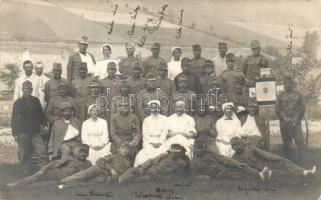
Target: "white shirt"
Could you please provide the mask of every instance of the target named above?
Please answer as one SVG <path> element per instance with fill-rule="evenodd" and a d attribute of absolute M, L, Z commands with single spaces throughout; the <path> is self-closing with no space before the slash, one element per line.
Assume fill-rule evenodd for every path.
<path fill-rule="evenodd" d="M 79 53 L 82 63 L 83 62 L 87 63 L 88 73 L 94 73 L 95 67 L 95 65 L 91 56 L 87 53 L 85 55 L 81 53 Z"/>
<path fill-rule="evenodd" d="M 45 109 L 46 103 L 44 97 L 45 97 L 44 88 L 45 83 L 49 80 L 51 80 L 48 77 L 43 74 L 41 76 L 35 75 L 38 80 L 39 88 L 39 99 L 43 109 Z"/>
<path fill-rule="evenodd" d="M 220 55 L 215 56 L 213 59 L 212 59 L 215 65 L 215 72 L 216 76 L 220 76 L 220 75 L 223 71 L 227 69 L 226 59 L 226 55 L 223 59 Z"/>
<path fill-rule="evenodd" d="M 78 130 L 75 128 L 70 124 L 69 125 L 70 121 L 71 120 L 65 120 L 65 123 L 69 124 L 68 125 L 68 127 L 64 138 L 63 141 L 67 141 L 72 139 L 78 136 L 79 134 L 79 130 Z"/>
<path fill-rule="evenodd" d="M 195 123 L 194 119 L 190 116 L 184 113 L 180 116 L 179 116 L 175 113 L 168 117 L 168 130 L 174 132 L 181 132 L 187 134 L 188 134 L 189 138 L 195 137 L 196 136 L 196 132 Z"/>
<path fill-rule="evenodd" d="M 83 122 L 82 129 L 81 137 L 83 143 L 88 145 L 91 146 L 101 146 L 105 145 L 110 142 L 109 141 L 108 126 L 106 120 L 102 119 L 103 118 L 98 118 L 97 121 L 94 121 L 90 118 Z"/>
<path fill-rule="evenodd" d="M 93 71 L 93 72 L 95 76 L 99 76 L 100 78 L 101 79 L 102 79 L 108 76 L 107 70 L 107 66 L 109 62 L 115 62 L 116 64 L 117 70 L 118 72 L 118 60 L 110 59 L 107 59 L 103 60 L 99 60 L 96 65 Z"/>
<path fill-rule="evenodd" d="M 244 123 L 240 130 L 241 137 L 242 136 L 261 136 L 258 128 L 256 124 L 254 116 L 248 115 L 246 122 Z"/>
<path fill-rule="evenodd" d="M 172 60 L 172 62 L 171 60 L 168 64 L 168 77 L 170 80 L 174 80 L 175 77 L 182 72 L 181 65 L 181 60 L 177 61 Z"/>
<path fill-rule="evenodd" d="M 31 82 L 32 84 L 33 89 L 32 96 L 38 97 L 39 99 L 39 87 L 38 78 L 33 74 L 29 76 L 28 77 L 24 74 L 16 80 L 15 85 L 14 93 L 14 97 L 13 101 L 14 101 L 23 96 L 22 88 L 22 84 L 27 80 Z"/>
<path fill-rule="evenodd" d="M 165 142 L 167 135 L 168 131 L 167 122 L 167 117 L 161 114 L 157 114 L 155 117 L 155 115 L 151 115 L 145 118 L 143 124 L 142 128 L 143 140 L 143 147 L 145 147 L 149 145 L 151 143 L 159 143 L 163 144 Z"/>
<path fill-rule="evenodd" d="M 217 140 L 221 140 L 225 142 L 229 143 L 231 138 L 235 137 L 240 135 L 239 132 L 241 128 L 241 124 L 239 120 L 236 116 L 234 118 L 233 116 L 231 120 L 228 120 L 226 116 L 224 114 L 216 123 L 216 128 L 218 133 Z"/>

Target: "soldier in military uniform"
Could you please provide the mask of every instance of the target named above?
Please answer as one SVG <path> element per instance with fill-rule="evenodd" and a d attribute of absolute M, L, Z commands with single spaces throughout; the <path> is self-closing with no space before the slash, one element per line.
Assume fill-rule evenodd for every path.
<path fill-rule="evenodd" d="M 191 71 L 199 77 L 205 73 L 205 67 L 206 59 L 201 56 L 202 52 L 202 47 L 198 44 L 196 44 L 192 46 L 193 53 L 194 57 L 195 58 L 191 59 Z"/>
<path fill-rule="evenodd" d="M 174 79 L 174 83 L 177 91 L 178 89 L 178 77 L 182 74 L 186 75 L 188 78 L 187 84 L 188 84 L 187 88 L 192 91 L 198 94 L 201 94 L 201 87 L 199 78 L 196 74 L 192 72 L 191 65 L 191 61 L 189 58 L 185 57 L 184 57 L 181 62 L 182 73 L 178 74 Z"/>
<path fill-rule="evenodd" d="M 73 149 L 81 144 L 81 137 L 80 133 L 81 129 L 81 124 L 78 118 L 73 116 L 73 109 L 71 103 L 67 102 L 60 103 L 60 109 L 62 113 L 62 118 L 55 121 L 52 128 L 49 142 L 48 147 L 49 160 L 51 160 L 73 156 Z"/>
<path fill-rule="evenodd" d="M 296 177 L 306 177 L 313 176 L 317 170 L 316 166 L 313 166 L 312 170 L 307 170 L 299 166 L 284 158 L 265 151 L 257 148 L 253 146 L 245 146 L 242 140 L 238 137 L 233 137 L 230 141 L 231 145 L 235 152 L 232 158 L 238 161 L 246 164 L 255 169 L 260 170 L 267 168 L 269 169 L 269 180 L 272 175 L 272 170 L 276 170 L 276 172 L 284 171 Z"/>
<path fill-rule="evenodd" d="M 134 61 L 132 67 L 133 70 L 128 79 L 128 84 L 130 85 L 132 93 L 134 94 L 138 94 L 138 92 L 144 89 L 145 89 L 146 85 L 145 80 L 142 76 L 142 67 L 140 62 L 136 61 Z"/>
<path fill-rule="evenodd" d="M 100 81 L 100 84 L 102 88 L 102 93 L 107 95 L 108 97 L 108 99 L 112 99 L 115 96 L 119 94 L 119 86 L 120 82 L 116 77 L 116 73 L 117 69 L 116 67 L 116 63 L 112 62 L 109 62 L 107 66 L 107 70 L 108 76 L 104 78 Z"/>
<path fill-rule="evenodd" d="M 67 73 L 68 81 L 71 83 L 75 78 L 79 76 L 79 67 L 81 62 L 85 62 L 87 63 L 88 71 L 92 71 L 94 69 L 96 62 L 94 56 L 90 53 L 87 52 L 87 50 L 89 43 L 88 38 L 85 34 L 84 36 L 82 36 L 78 42 L 79 52 L 69 56 L 68 64 L 67 65 Z"/>
<path fill-rule="evenodd" d="M 118 65 L 119 67 L 119 72 L 123 75 L 129 76 L 133 74 L 133 63 L 136 62 L 137 62 L 140 67 L 142 68 L 142 62 L 134 56 L 135 50 L 135 45 L 132 43 L 128 42 L 127 41 L 125 45 L 126 49 L 127 57 L 121 60 Z"/>
<path fill-rule="evenodd" d="M 166 63 L 166 61 L 162 58 L 159 56 L 160 52 L 160 47 L 162 46 L 158 43 L 156 42 L 152 44 L 151 48 L 152 56 L 148 57 L 143 63 L 143 76 L 145 77 L 148 72 L 152 72 L 156 74 L 157 73 L 157 69 L 161 62 L 162 63 Z"/>
<path fill-rule="evenodd" d="M 91 81 L 91 78 L 87 76 L 88 71 L 87 67 L 87 63 L 81 62 L 79 68 L 79 76 L 75 79 L 72 82 L 72 96 L 76 99 L 78 100 L 89 95 L 89 91 L 88 87 Z"/>
<path fill-rule="evenodd" d="M 136 96 L 133 92 L 132 94 L 131 88 L 127 81 L 123 81 L 119 86 L 120 90 L 120 94 L 116 96 L 114 96 L 112 100 L 111 111 L 110 111 L 112 116 L 114 114 L 118 112 L 119 112 L 119 106 L 125 103 L 129 104 L 130 110 L 130 112 L 136 115 L 137 113 L 137 107 Z"/>
<path fill-rule="evenodd" d="M 80 111 L 79 105 L 75 99 L 67 95 L 68 87 L 69 83 L 66 80 L 59 82 L 57 90 L 59 95 L 52 98 L 51 99 L 46 109 L 46 115 L 50 124 L 50 128 L 54 122 L 60 118 L 61 118 L 61 114 L 60 107 L 61 103 L 65 102 L 69 102 L 71 104 L 74 111 L 74 115 L 75 117 L 79 117 Z"/>
<path fill-rule="evenodd" d="M 62 71 L 62 67 L 60 63 L 53 63 L 52 74 L 53 72 L 53 77 L 45 83 L 44 87 L 45 99 L 47 106 L 51 98 L 58 96 L 58 84 L 61 82 L 67 82 L 67 80 L 61 77 Z M 69 82 L 68 85 L 68 94 L 70 94 L 69 87 Z"/>
<path fill-rule="evenodd" d="M 220 78 L 222 81 L 223 92 L 226 94 L 229 93 L 233 92 L 234 84 L 235 77 L 239 77 L 239 78 L 244 80 L 245 83 L 245 81 L 244 76 L 242 72 L 238 71 L 235 69 L 236 61 L 236 56 L 232 53 L 228 53 L 226 56 L 227 67 L 229 67 L 221 73 Z"/>
<path fill-rule="evenodd" d="M 222 84 L 222 83 L 219 77 L 214 76 L 210 76 L 209 79 L 209 85 L 210 87 L 206 95 L 208 106 L 208 114 L 212 116 L 213 117 L 215 122 L 223 115 L 222 106 L 223 103 L 227 102 L 227 98 L 226 94 L 223 93 Z"/>
<path fill-rule="evenodd" d="M 142 137 L 139 121 L 136 115 L 133 114 L 129 112 L 129 105 L 125 102 L 124 104 L 120 105 L 119 110 L 119 112 L 111 116 L 110 125 L 110 132 L 112 141 L 111 150 L 113 154 L 117 153 L 117 149 L 121 144 L 126 143 L 129 145 L 130 150 L 129 157 L 132 164 L 134 162 L 138 148 L 139 143 Z"/>
<path fill-rule="evenodd" d="M 208 105 L 206 100 L 204 99 L 199 99 L 198 103 L 197 101 L 196 111 L 196 115 L 193 117 L 195 122 L 197 134 L 197 136 L 205 134 L 208 135 L 213 138 L 216 138 L 217 134 L 215 126 L 216 121 L 214 121 L 213 117 L 208 114 Z"/>
<path fill-rule="evenodd" d="M 119 177 L 119 183 L 124 184 L 129 183 L 134 181 L 139 182 L 164 181 L 172 180 L 176 178 L 180 179 L 188 174 L 189 170 L 190 163 L 190 159 L 185 155 L 186 149 L 182 146 L 178 144 L 172 144 L 170 148 L 167 153 L 162 154 L 155 158 L 147 161 L 138 167 L 128 169 L 124 174 Z"/>
<path fill-rule="evenodd" d="M 276 113 L 280 121 L 280 128 L 283 144 L 283 150 L 285 158 L 290 158 L 290 144 L 294 138 L 294 140 L 298 150 L 299 156 L 299 161 L 302 165 L 304 161 L 304 142 L 302 130 L 301 121 L 305 113 L 305 107 L 302 96 L 299 92 L 294 89 L 294 82 L 291 76 L 286 75 L 284 78 L 284 90 L 277 98 L 275 108 Z"/>
<path fill-rule="evenodd" d="M 261 54 L 261 49 L 260 42 L 257 40 L 252 40 L 250 44 L 252 52 L 252 55 L 246 57 L 243 63 L 243 74 L 244 74 L 247 81 L 247 82 L 248 87 L 252 87 L 256 84 L 255 83 L 254 81 L 256 77 L 260 77 L 260 69 L 263 68 L 267 68 L 269 67 L 269 63 L 266 57 L 262 55 Z"/>
<path fill-rule="evenodd" d="M 150 115 L 150 110 L 148 104 L 149 101 L 154 100 L 159 100 L 161 103 L 160 110 L 161 108 L 161 114 L 168 116 L 168 108 L 170 104 L 169 100 L 165 93 L 159 87 L 159 83 L 158 83 L 156 78 L 156 74 L 149 72 L 146 76 L 146 88 L 142 90 L 138 93 L 137 104 L 138 102 L 138 116 L 141 122 L 148 116 Z"/>
<path fill-rule="evenodd" d="M 80 102 L 80 121 L 83 122 L 89 118 L 90 117 L 87 112 L 88 111 L 88 107 L 93 104 L 97 104 L 100 109 L 99 112 L 99 117 L 106 120 L 109 119 L 107 109 L 108 111 L 108 100 L 105 95 L 104 97 L 101 92 L 101 86 L 98 80 L 94 79 L 90 81 L 89 88 L 90 93 L 89 96 L 85 97 L 82 98 Z"/>
<path fill-rule="evenodd" d="M 26 186 L 33 183 L 41 181 L 59 181 L 73 174 L 86 169 L 92 166 L 90 161 L 86 160 L 87 156 L 88 156 L 89 146 L 85 144 L 81 144 L 74 149 L 74 157 L 67 157 L 57 160 L 51 162 L 44 166 L 37 172 L 31 176 L 27 177 L 11 183 L 6 184 L 7 187 L 12 190 L 21 189 Z"/>
<path fill-rule="evenodd" d="M 209 81 L 211 76 L 216 76 L 215 73 L 215 67 L 213 61 L 209 60 L 207 60 L 204 67 L 205 67 L 205 73 L 201 75 L 199 79 L 200 79 L 200 83 L 202 94 L 206 95 L 210 87 L 210 83 Z"/>
<path fill-rule="evenodd" d="M 173 103 L 177 101 L 181 101 L 185 102 L 185 108 L 186 114 L 191 115 L 189 116 L 194 116 L 197 99 L 197 94 L 194 92 L 188 89 L 188 76 L 184 74 L 180 74 L 176 79 L 178 83 L 178 88 L 176 92 L 172 94 L 170 107 L 171 111 L 170 113 L 174 113 Z"/>
<path fill-rule="evenodd" d="M 168 78 L 168 67 L 166 63 L 161 63 L 158 67 L 158 78 L 160 89 L 166 93 L 167 97 L 171 97 L 172 95 L 175 91 L 175 86 L 173 81 Z"/>

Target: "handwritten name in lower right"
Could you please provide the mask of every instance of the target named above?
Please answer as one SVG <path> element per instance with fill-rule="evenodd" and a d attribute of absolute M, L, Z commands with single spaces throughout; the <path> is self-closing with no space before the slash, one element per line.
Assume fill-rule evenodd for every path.
<path fill-rule="evenodd" d="M 264 191 L 273 192 L 277 190 L 273 188 L 263 187 L 265 188 L 260 188 L 255 185 L 252 187 L 244 186 L 246 187 L 242 186 L 239 185 L 238 188 L 239 191 L 244 191 L 246 195 L 249 195 L 251 191 L 252 192 L 262 192 Z"/>

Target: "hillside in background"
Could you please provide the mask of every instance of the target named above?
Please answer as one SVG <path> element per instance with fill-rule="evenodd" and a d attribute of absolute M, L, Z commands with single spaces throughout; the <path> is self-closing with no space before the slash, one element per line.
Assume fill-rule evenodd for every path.
<path fill-rule="evenodd" d="M 95 42 L 100 43 L 107 41 L 117 44 L 121 44 L 129 38 L 127 32 L 131 26 L 130 13 L 138 4 L 142 8 L 136 21 L 136 31 L 135 40 L 139 42 L 144 33 L 143 28 L 146 18 L 157 17 L 162 5 L 168 4 L 167 15 L 160 28 L 155 34 L 147 34 L 147 45 L 154 41 L 161 41 L 166 45 L 172 44 L 189 46 L 194 43 L 199 43 L 205 46 L 216 46 L 218 41 L 227 41 L 231 47 L 247 47 L 251 39 L 261 40 L 263 45 L 271 45 L 286 49 L 288 29 L 292 28 L 296 37 L 295 46 L 301 45 L 303 36 L 306 30 L 320 30 L 321 21 L 320 6 L 319 1 L 280 1 L 276 0 L 260 1 L 243 1 L 233 0 L 227 1 L 203 0 L 199 1 L 193 0 L 165 0 L 161 1 L 147 0 L 134 1 L 130 0 L 93 0 L 89 1 L 81 0 L 50 0 L 46 1 L 38 0 L 3 0 L 0 6 L 0 31 L 2 40 L 13 41 L 63 42 L 75 42 L 81 34 L 86 33 Z M 177 19 L 181 9 L 184 9 L 183 27 L 183 34 L 179 41 L 175 37 L 177 29 Z M 107 33 L 107 25 L 115 19 L 114 29 L 111 37 Z M 114 18 L 111 14 L 113 9 L 112 3 L 120 5 Z"/>

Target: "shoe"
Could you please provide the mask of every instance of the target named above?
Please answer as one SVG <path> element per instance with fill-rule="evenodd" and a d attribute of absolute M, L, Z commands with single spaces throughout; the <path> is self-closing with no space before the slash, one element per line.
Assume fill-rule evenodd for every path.
<path fill-rule="evenodd" d="M 317 170 L 317 167 L 315 166 L 314 165 L 311 171 L 312 175 L 316 174 Z"/>
<path fill-rule="evenodd" d="M 272 176 L 272 170 L 269 170 L 268 175 L 268 180 L 270 180 Z"/>
<path fill-rule="evenodd" d="M 265 181 L 265 177 L 263 172 L 260 172 L 259 175 L 262 181 Z"/>

